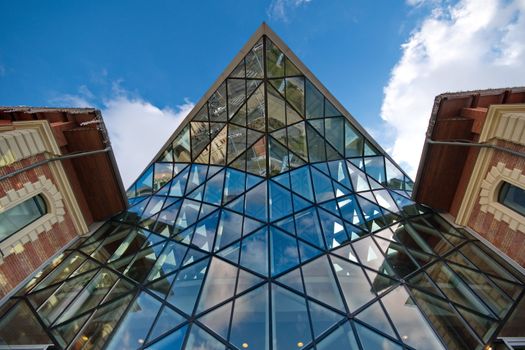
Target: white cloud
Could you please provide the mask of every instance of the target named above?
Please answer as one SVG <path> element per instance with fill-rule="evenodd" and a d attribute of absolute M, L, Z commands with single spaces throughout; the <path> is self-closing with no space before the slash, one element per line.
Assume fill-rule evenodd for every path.
<path fill-rule="evenodd" d="M 66 107 L 94 107 L 100 109 L 105 123 L 123 182 L 126 188 L 132 184 L 195 105 L 187 100 L 173 108 L 161 108 L 122 88 L 119 81 L 112 83 L 112 92 L 110 97 L 103 99 L 100 105 L 96 101 L 96 96 L 84 85 L 79 87 L 77 94 L 64 94 L 51 100 L 51 104 Z"/>
<path fill-rule="evenodd" d="M 525 0 L 504 1 L 494 0 L 461 0 L 454 5 L 437 5 L 432 12 L 412 34 L 406 43 L 402 45 L 403 56 L 393 69 L 388 83 L 384 90 L 384 98 L 381 111 L 381 117 L 386 123 L 386 128 L 395 130 L 395 141 L 392 146 L 392 155 L 408 172 L 411 176 L 415 176 L 434 99 L 439 93 L 516 86 L 525 84 L 525 70 L 522 65 L 525 60 Z"/>
<path fill-rule="evenodd" d="M 287 22 L 288 20 L 289 13 L 299 7 L 311 2 L 311 0 L 272 0 L 267 10 L 268 16 L 273 19 L 282 21 Z"/>
<path fill-rule="evenodd" d="M 135 98 L 125 95 L 118 95 L 117 97 L 104 101 L 104 106 L 101 111 L 109 134 L 113 149 L 124 184 L 126 188 L 134 181 L 164 144 L 195 105 L 191 102 L 186 100 L 183 104 L 179 105 L 174 109 L 168 108 L 160 108 L 140 98 Z"/>

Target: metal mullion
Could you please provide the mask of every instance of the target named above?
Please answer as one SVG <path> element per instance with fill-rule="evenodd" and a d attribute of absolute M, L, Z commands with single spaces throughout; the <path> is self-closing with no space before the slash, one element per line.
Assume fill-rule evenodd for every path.
<path fill-rule="evenodd" d="M 501 288 L 486 274 L 483 271 L 475 269 L 471 267 L 469 267 L 450 261 L 446 260 L 447 264 L 455 273 L 459 275 L 458 273 L 453 270 L 450 266 L 454 266 L 454 265 L 479 274 L 486 278 L 488 280 L 488 284 L 492 287 L 497 289 L 498 290 L 512 301 L 514 302 L 513 298 L 509 295 L 508 295 L 506 291 Z M 499 314 L 498 317 L 499 319 Z"/>
<path fill-rule="evenodd" d="M 507 312 L 503 319 L 499 322 L 499 324 L 494 331 L 488 343 L 490 343 L 494 342 L 507 322 L 513 314 L 516 309 L 516 307 L 525 297 L 525 289 L 523 289 L 516 301 L 517 302 L 514 302 L 511 308 Z"/>
<path fill-rule="evenodd" d="M 49 327 L 54 327 L 56 321 L 60 320 L 59 319 L 79 297 L 81 293 L 85 291 L 87 287 L 96 277 L 101 272 L 101 268 L 98 269 L 98 270 L 89 280 L 82 288 L 73 298 L 63 309 L 54 320 L 50 323 Z M 39 307 L 39 309 L 44 304 L 42 303 Z M 46 301 L 48 300 L 47 298 Z"/>
<path fill-rule="evenodd" d="M 512 276 L 516 279 L 517 283 L 515 281 L 511 281 L 506 278 L 501 276 L 497 276 L 491 273 L 482 270 L 473 262 L 471 260 L 467 255 L 460 251 L 460 248 L 469 244 L 473 244 L 484 253 L 488 255 L 486 251 L 485 251 L 476 244 L 474 244 L 477 240 L 473 241 L 468 241 L 458 246 L 456 250 L 463 258 L 469 262 L 478 269 L 478 271 L 489 277 L 493 277 L 496 278 L 501 279 L 507 282 L 515 285 L 519 285 L 523 289 L 525 285 L 521 280 L 521 279 L 516 277 L 514 272 L 513 272 L 508 268 L 504 266 L 498 261 L 495 259 L 493 259 L 495 263 L 506 271 Z M 446 255 L 450 255 L 448 251 Z M 465 266 L 461 264 L 457 265 Z"/>
<path fill-rule="evenodd" d="M 56 340 L 55 336 L 51 333 L 49 329 L 45 323 L 41 318 L 36 309 L 34 308 L 26 297 L 22 298 L 18 303 L 14 304 L 17 305 L 21 302 L 23 303 L 28 307 L 35 318 L 40 325 L 42 329 L 47 335 L 54 343 L 55 345 L 59 346 L 59 342 Z"/>
<path fill-rule="evenodd" d="M 93 313 L 101 307 L 101 306 L 108 305 L 114 301 L 118 300 L 124 297 L 125 297 L 126 294 L 121 296 L 116 299 L 108 301 L 104 303 L 104 299 L 114 290 L 116 285 L 119 281 L 119 279 L 117 279 L 111 286 L 108 290 L 104 295 L 100 302 L 95 306 L 85 311 L 84 311 L 77 315 L 60 323 L 57 324 L 55 323 L 49 326 L 49 328 L 55 329 L 71 322 L 75 320 L 79 319 L 88 314 Z"/>
<path fill-rule="evenodd" d="M 153 339 L 148 339 L 148 342 L 146 342 L 138 349 L 141 350 L 146 349 L 150 346 L 168 337 L 172 334 L 178 331 L 184 327 L 190 325 L 189 321 L 187 319 L 177 326 L 169 330 Z M 168 306 L 164 305 L 162 306 L 166 307 L 171 308 Z M 156 319 L 157 321 L 158 316 L 158 314 Z M 152 328 L 151 330 L 150 328 L 150 334 L 151 332 Z"/>
<path fill-rule="evenodd" d="M 484 342 L 472 328 L 462 315 L 457 309 L 454 303 L 448 299 L 444 300 L 440 297 L 436 298 L 445 303 L 452 309 L 456 316 L 473 338 L 477 340 L 480 344 L 484 344 Z M 429 318 L 423 310 L 419 305 L 410 287 L 405 287 L 406 292 L 410 295 L 411 298 L 414 302 L 425 319 L 427 323 L 433 330 L 436 336 L 442 341 L 443 345 L 445 345 L 444 341 L 432 322 L 431 322 Z M 424 292 L 422 294 L 430 294 Z M 467 308 L 469 311 L 471 310 Z"/>
<path fill-rule="evenodd" d="M 121 315 L 119 319 L 116 323 L 108 337 L 104 343 L 103 348 L 105 349 L 110 344 L 122 323 L 128 314 L 129 311 L 134 304 L 140 294 L 141 294 L 142 290 L 143 289 L 139 288 L 135 290 L 135 294 L 134 296 L 130 301 Z M 78 332 L 77 337 L 79 333 Z"/>

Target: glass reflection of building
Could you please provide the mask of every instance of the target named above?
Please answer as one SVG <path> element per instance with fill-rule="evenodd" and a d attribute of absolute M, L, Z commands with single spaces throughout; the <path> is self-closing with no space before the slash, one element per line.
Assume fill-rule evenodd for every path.
<path fill-rule="evenodd" d="M 0 339 L 9 346 L 35 344 L 74 349 L 454 349 L 481 349 L 492 342 L 523 296 L 525 278 L 466 232 L 455 228 L 431 210 L 410 200 L 412 182 L 310 73 L 272 31 L 263 25 L 233 62 L 222 81 L 218 81 L 179 128 L 160 153 L 128 191 L 130 208 L 106 223 L 92 235 L 74 245 L 42 271 L 0 309 Z"/>

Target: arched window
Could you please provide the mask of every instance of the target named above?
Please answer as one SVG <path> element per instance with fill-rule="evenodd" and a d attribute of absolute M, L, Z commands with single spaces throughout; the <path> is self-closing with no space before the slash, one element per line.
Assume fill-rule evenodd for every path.
<path fill-rule="evenodd" d="M 0 243 L 20 230 L 43 216 L 47 213 L 47 209 L 43 195 L 36 195 L 3 212 L 0 212 Z"/>
<path fill-rule="evenodd" d="M 511 184 L 507 182 L 503 182 L 500 188 L 498 196 L 498 202 L 518 213 L 525 216 L 525 190 Z"/>

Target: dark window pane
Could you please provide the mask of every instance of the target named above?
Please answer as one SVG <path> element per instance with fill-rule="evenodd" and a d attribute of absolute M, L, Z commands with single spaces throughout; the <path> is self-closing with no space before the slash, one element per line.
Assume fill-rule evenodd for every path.
<path fill-rule="evenodd" d="M 525 216 L 525 190 L 504 181 L 499 191 L 498 202 L 502 204 L 520 214 Z"/>
<path fill-rule="evenodd" d="M 0 213 L 0 241 L 1 241 L 14 234 L 21 229 L 33 222 L 47 213 L 45 203 L 41 195 L 38 195 L 22 202 L 14 207 Z"/>

